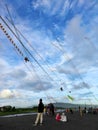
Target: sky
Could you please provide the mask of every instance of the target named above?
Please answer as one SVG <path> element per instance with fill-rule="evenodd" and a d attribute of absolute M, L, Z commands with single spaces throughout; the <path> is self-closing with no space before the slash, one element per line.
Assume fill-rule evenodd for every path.
<path fill-rule="evenodd" d="M 0 82 L 0 106 L 11 105 L 17 107 L 27 107 L 37 105 L 40 98 L 42 98 L 45 105 L 46 104 L 56 102 L 70 103 L 91 104 L 98 104 L 98 0 L 58 0 L 19 0 L 0 0 L 0 22 L 2 26 L 0 29 L 0 67 L 1 71 Z M 25 58 L 28 58 L 29 61 L 26 61 Z M 7 36 L 8 33 L 9 39 Z"/>

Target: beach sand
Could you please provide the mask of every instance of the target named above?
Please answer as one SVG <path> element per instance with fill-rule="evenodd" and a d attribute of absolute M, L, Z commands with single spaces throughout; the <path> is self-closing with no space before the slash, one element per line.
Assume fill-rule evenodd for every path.
<path fill-rule="evenodd" d="M 44 115 L 44 119 L 43 124 L 41 127 L 38 123 L 38 126 L 33 126 L 34 120 L 35 122 L 36 115 L 28 115 L 12 117 L 0 117 L 0 130 L 98 130 L 98 114 L 94 115 L 95 114 L 86 114 L 81 117 L 78 112 L 74 112 L 73 114 L 69 113 L 67 113 L 68 121 L 69 122 L 58 122 L 55 120 L 55 116 L 50 116 Z"/>

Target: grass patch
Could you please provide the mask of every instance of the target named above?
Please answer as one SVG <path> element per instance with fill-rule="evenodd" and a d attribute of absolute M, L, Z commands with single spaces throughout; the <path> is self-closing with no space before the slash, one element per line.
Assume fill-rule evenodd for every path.
<path fill-rule="evenodd" d="M 13 111 L 7 111 L 1 112 L 0 110 L 0 116 L 10 115 L 19 114 L 28 113 L 37 112 L 37 109 L 35 108 L 18 108 Z"/>

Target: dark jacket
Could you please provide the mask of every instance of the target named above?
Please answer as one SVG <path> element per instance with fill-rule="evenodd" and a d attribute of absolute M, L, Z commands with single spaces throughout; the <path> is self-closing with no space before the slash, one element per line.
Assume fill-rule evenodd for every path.
<path fill-rule="evenodd" d="M 41 101 L 38 106 L 38 112 L 41 113 L 44 111 L 44 105 Z"/>

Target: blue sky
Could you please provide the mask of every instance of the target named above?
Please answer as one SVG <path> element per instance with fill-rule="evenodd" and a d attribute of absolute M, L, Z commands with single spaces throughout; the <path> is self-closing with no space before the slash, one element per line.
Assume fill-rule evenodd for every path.
<path fill-rule="evenodd" d="M 0 0 L 0 16 L 5 20 L 3 21 L 0 17 L 0 22 L 3 26 L 15 44 L 14 46 L 6 36 L 4 32 L 0 28 L 0 66 L 1 70 L 0 85 L 0 106 L 6 105 L 10 105 L 19 107 L 23 107 L 32 106 L 38 103 L 39 98 L 42 98 L 45 104 L 52 102 L 84 103 L 88 104 L 98 104 L 98 4 L 97 0 L 58 0 L 22 0 Z M 6 25 L 4 21 L 8 24 L 9 27 L 13 30 L 14 35 Z M 75 99 L 72 101 L 68 98 L 68 94 Z M 28 56 L 29 62 L 25 62 L 24 58 Z M 64 89 L 61 92 L 61 86 Z M 12 25 L 14 21 L 14 26 Z"/>

